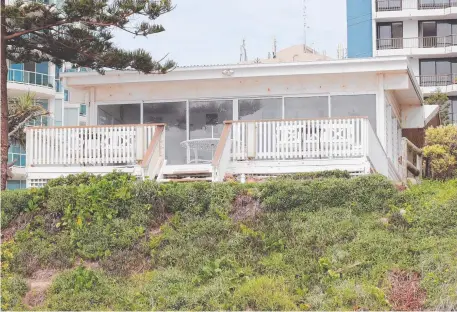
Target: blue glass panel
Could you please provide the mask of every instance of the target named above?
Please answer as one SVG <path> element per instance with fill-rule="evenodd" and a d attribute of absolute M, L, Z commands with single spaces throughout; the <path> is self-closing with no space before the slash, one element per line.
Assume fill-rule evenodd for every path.
<path fill-rule="evenodd" d="M 22 63 L 11 63 L 9 67 L 9 68 L 13 69 L 17 69 L 22 70 L 24 69 L 24 64 Z"/>
<path fill-rule="evenodd" d="M 24 167 L 26 166 L 26 155 L 21 155 L 20 157 L 20 161 L 19 166 Z"/>
<path fill-rule="evenodd" d="M 7 181 L 7 189 L 10 190 L 20 189 L 21 187 L 21 181 L 19 180 L 11 180 Z"/>
<path fill-rule="evenodd" d="M 20 146 L 16 144 L 12 145 L 11 144 L 11 149 L 12 153 L 20 153 Z"/>
<path fill-rule="evenodd" d="M 87 107 L 86 104 L 81 104 L 80 107 L 80 116 L 86 116 L 87 111 Z"/>
<path fill-rule="evenodd" d="M 43 62 L 41 63 L 36 63 L 36 72 L 48 75 L 49 65 L 48 67 L 48 62 Z"/>
<path fill-rule="evenodd" d="M 9 153 L 8 154 L 8 163 L 11 163 L 13 160 L 13 154 Z"/>
<path fill-rule="evenodd" d="M 64 90 L 64 101 L 68 101 L 69 97 L 69 91 L 68 90 Z"/>

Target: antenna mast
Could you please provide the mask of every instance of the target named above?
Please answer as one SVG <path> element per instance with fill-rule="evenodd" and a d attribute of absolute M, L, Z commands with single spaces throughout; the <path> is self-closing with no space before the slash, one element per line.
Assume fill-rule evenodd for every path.
<path fill-rule="evenodd" d="M 304 52 L 306 52 L 306 48 L 307 34 L 307 7 L 306 0 L 303 0 L 303 27 L 304 34 L 303 32 L 304 38 L 304 43 L 303 41 L 304 47 Z"/>
<path fill-rule="evenodd" d="M 243 39 L 242 44 L 240 47 L 240 62 L 247 62 L 248 60 L 247 54 L 246 47 L 245 39 Z"/>

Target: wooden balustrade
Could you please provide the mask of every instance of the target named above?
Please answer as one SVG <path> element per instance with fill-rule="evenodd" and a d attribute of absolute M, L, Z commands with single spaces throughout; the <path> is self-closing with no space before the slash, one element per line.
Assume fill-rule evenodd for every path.
<path fill-rule="evenodd" d="M 163 128 L 164 124 L 146 124 L 144 125 L 88 126 L 64 127 L 32 127 L 26 128 L 27 138 L 27 162 L 28 166 L 36 166 L 43 165 L 47 166 L 64 165 L 68 166 L 75 165 L 130 165 L 135 164 L 143 159 L 144 154 L 154 136 L 154 133 L 158 127 Z"/>
<path fill-rule="evenodd" d="M 423 169 L 422 170 L 423 162 L 423 151 L 406 138 L 404 137 L 402 140 L 402 178 L 403 182 L 407 182 L 408 172 L 410 172 L 414 177 L 421 178 Z"/>

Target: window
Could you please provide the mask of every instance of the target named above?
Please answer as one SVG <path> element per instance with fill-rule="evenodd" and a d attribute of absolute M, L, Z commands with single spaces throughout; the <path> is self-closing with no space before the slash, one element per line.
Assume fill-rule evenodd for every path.
<path fill-rule="evenodd" d="M 238 105 L 239 107 L 239 120 L 254 120 L 277 119 L 282 119 L 282 98 L 265 98 L 263 99 L 239 99 Z"/>
<path fill-rule="evenodd" d="M 166 102 L 164 103 L 144 103 L 143 108 L 143 124 L 156 123 L 166 123 L 165 136 L 166 143 L 165 146 L 165 157 L 168 165 L 174 165 L 185 164 L 187 159 L 187 149 L 181 145 L 181 142 L 186 141 L 187 137 L 186 116 L 186 102 Z"/>
<path fill-rule="evenodd" d="M 388 49 L 399 49 L 403 48 L 403 22 L 395 22 L 393 23 L 378 23 L 377 28 L 377 38 L 378 43 L 377 45 L 379 50 Z"/>
<path fill-rule="evenodd" d="M 8 180 L 7 182 L 7 186 L 6 186 L 8 190 L 11 190 L 22 189 L 26 188 L 26 181 L 24 180 Z"/>
<path fill-rule="evenodd" d="M 329 111 L 328 96 L 322 97 L 312 97 L 290 98 L 285 98 L 285 118 L 324 118 L 329 117 Z"/>
<path fill-rule="evenodd" d="M 421 86 L 431 87 L 432 86 L 443 86 L 450 85 L 457 82 L 456 80 L 457 76 L 457 58 L 453 58 L 451 59 L 434 59 L 420 60 L 420 82 Z"/>
<path fill-rule="evenodd" d="M 87 112 L 87 105 L 85 104 L 81 104 L 80 106 L 80 110 L 79 115 L 82 116 L 86 116 Z"/>
<path fill-rule="evenodd" d="M 420 43 L 420 47 L 428 48 L 429 47 L 443 47 L 447 46 L 456 45 L 457 41 L 455 38 L 457 35 L 457 20 L 446 20 L 442 21 L 423 21 L 419 22 L 419 35 L 421 38 Z"/>
<path fill-rule="evenodd" d="M 331 96 L 331 116 L 334 117 L 362 116 L 367 116 L 373 129 L 376 131 L 376 95 L 344 95 L 342 96 Z"/>
<path fill-rule="evenodd" d="M 211 100 L 207 101 L 189 101 L 189 137 L 191 140 L 198 139 L 216 139 L 220 137 L 224 126 L 223 122 L 227 120 L 233 120 L 233 100 Z M 191 160 L 198 162 L 206 162 L 211 161 L 214 153 L 217 146 L 217 142 L 214 142 L 214 146 L 206 145 L 206 151 L 197 151 L 199 152 L 191 155 Z"/>
<path fill-rule="evenodd" d="M 17 144 L 12 144 L 9 149 L 8 152 L 8 163 L 13 163 L 14 161 L 14 166 L 21 167 L 25 167 L 26 165 L 26 159 L 25 148 Z"/>
<path fill-rule="evenodd" d="M 68 90 L 64 90 L 64 101 L 69 101 L 69 91 Z"/>
<path fill-rule="evenodd" d="M 106 125 L 129 124 L 141 124 L 141 104 L 121 104 L 119 105 L 98 105 L 98 125 Z"/>

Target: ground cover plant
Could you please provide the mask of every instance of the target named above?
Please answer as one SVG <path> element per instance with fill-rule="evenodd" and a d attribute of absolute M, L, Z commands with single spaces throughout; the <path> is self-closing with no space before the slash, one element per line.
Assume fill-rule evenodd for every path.
<path fill-rule="evenodd" d="M 245 310 L 457 310 L 457 180 L 427 181 L 400 192 L 391 182 L 380 176 L 374 175 L 352 178 L 347 173 L 331 173 L 290 176 L 259 183 L 174 183 L 160 184 L 150 181 L 138 181 L 131 176 L 115 173 L 102 177 L 83 174 L 51 181 L 47 187 L 40 189 L 2 192 L 2 310 Z"/>

